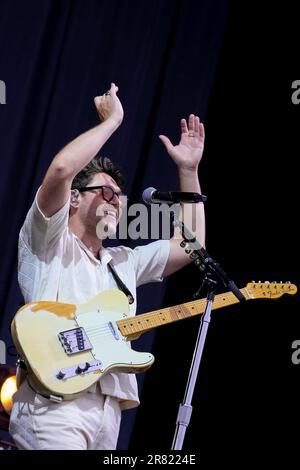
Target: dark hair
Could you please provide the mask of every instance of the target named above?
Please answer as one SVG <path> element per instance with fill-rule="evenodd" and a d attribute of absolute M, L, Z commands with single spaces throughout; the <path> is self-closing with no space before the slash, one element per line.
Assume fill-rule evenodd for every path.
<path fill-rule="evenodd" d="M 92 178 L 94 174 L 105 173 L 112 177 L 120 188 L 123 189 L 124 183 L 124 177 L 119 167 L 117 167 L 108 157 L 95 156 L 75 177 L 72 182 L 72 189 L 81 188 L 85 187 L 90 183 Z"/>

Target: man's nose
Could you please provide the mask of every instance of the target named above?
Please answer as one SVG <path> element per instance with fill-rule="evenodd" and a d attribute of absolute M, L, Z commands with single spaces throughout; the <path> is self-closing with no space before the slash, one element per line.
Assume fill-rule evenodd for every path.
<path fill-rule="evenodd" d="M 118 205 L 119 203 L 120 194 L 115 191 L 114 194 L 113 201 L 117 203 Z"/>
<path fill-rule="evenodd" d="M 127 196 L 124 195 L 124 194 L 120 194 L 116 196 L 115 197 L 117 206 L 118 204 L 119 209 L 125 208 L 123 207 L 126 205 L 127 201 Z"/>

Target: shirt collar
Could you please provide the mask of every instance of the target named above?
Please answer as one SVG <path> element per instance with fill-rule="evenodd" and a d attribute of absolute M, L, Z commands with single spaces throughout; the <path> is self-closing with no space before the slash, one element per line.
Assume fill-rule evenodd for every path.
<path fill-rule="evenodd" d="M 101 259 L 97 259 L 94 255 L 82 241 L 77 235 L 73 234 L 73 235 L 82 249 L 83 249 L 92 261 L 97 264 L 101 264 L 100 263 L 104 266 L 108 264 L 111 261 L 112 257 L 107 249 L 102 246 L 99 253 L 99 258 Z"/>
<path fill-rule="evenodd" d="M 107 265 L 112 259 L 112 257 L 110 253 L 106 248 L 102 247 L 100 251 L 100 257 L 102 265 Z"/>

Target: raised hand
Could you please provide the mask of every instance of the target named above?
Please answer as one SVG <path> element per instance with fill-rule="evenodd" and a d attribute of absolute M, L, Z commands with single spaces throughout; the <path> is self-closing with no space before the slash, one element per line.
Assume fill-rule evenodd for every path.
<path fill-rule="evenodd" d="M 102 122 L 111 119 L 119 125 L 123 121 L 124 113 L 122 105 L 117 95 L 118 87 L 113 83 L 111 83 L 111 87 L 109 91 L 100 96 L 95 96 L 94 101 L 99 117 Z"/>
<path fill-rule="evenodd" d="M 173 145 L 168 137 L 162 135 L 158 136 L 165 146 L 168 153 L 180 169 L 196 170 L 197 169 L 202 157 L 204 148 L 205 133 L 203 123 L 201 123 L 199 117 L 192 114 L 189 114 L 188 123 L 185 119 L 181 119 L 181 138 L 179 144 L 175 146 Z"/>

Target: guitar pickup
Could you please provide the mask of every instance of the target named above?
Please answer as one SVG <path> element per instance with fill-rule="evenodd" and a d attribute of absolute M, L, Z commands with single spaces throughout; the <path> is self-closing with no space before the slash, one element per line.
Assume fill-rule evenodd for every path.
<path fill-rule="evenodd" d="M 80 327 L 58 333 L 58 337 L 67 355 L 72 355 L 81 352 L 87 351 L 92 349 L 92 346 L 85 332 L 84 328 Z"/>

